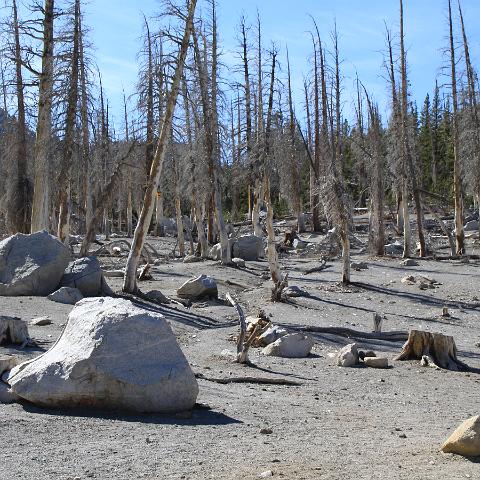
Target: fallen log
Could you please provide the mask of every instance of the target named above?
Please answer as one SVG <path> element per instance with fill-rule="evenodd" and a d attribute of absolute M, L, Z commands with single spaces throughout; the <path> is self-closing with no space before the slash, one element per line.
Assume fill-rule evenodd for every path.
<path fill-rule="evenodd" d="M 313 333 L 332 334 L 350 338 L 356 338 L 374 340 L 380 340 L 392 342 L 407 341 L 409 334 L 405 331 L 375 332 L 364 332 L 344 327 L 324 327 L 309 326 L 305 327 L 302 327 L 297 330 L 308 333 Z"/>
<path fill-rule="evenodd" d="M 457 359 L 457 350 L 455 342 L 452 336 L 447 336 L 440 333 L 433 333 L 422 331 L 412 330 L 409 335 L 407 340 L 403 347 L 402 352 L 397 356 L 395 360 L 422 360 L 422 365 L 426 365 L 454 371 L 465 371 L 469 370 L 469 366 Z"/>
<path fill-rule="evenodd" d="M 282 378 L 254 377 L 251 376 L 237 377 L 215 378 L 207 377 L 200 373 L 195 373 L 196 378 L 201 379 L 212 382 L 222 384 L 228 384 L 235 383 L 242 384 L 246 383 L 266 385 L 274 385 L 295 386 L 299 386 L 304 385 L 300 382 L 299 382 Z"/>

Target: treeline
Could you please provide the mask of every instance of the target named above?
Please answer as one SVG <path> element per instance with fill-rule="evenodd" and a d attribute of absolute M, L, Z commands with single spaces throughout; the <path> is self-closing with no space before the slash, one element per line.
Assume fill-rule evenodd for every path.
<path fill-rule="evenodd" d="M 5 8 L 1 40 L 0 91 L 2 100 L 1 161 L 1 220 L 5 234 L 47 229 L 66 242 L 71 235 L 87 235 L 82 250 L 86 252 L 96 233 L 121 233 L 131 236 L 142 221 L 148 221 L 147 233 L 162 234 L 164 217 L 176 218 L 181 255 L 185 253 L 185 242 L 197 240 L 199 253 L 206 257 L 210 245 L 220 240 L 225 249 L 228 239 L 224 222 L 250 219 L 256 236 L 268 235 L 261 220 L 264 210 L 268 216 L 294 214 L 300 232 L 309 229 L 317 231 L 336 226 L 347 259 L 353 206 L 369 210 L 371 253 L 384 254 L 386 214 L 396 215 L 396 228 L 404 234 L 404 256 L 410 256 L 414 247 L 410 218 L 412 205 L 421 255 L 427 254 L 423 225 L 425 213 L 455 208 L 455 253 L 464 254 L 464 209 L 480 199 L 480 133 L 478 113 L 478 80 L 471 61 L 469 43 L 460 2 L 444 1 L 448 12 L 446 57 L 438 63 L 448 65 L 448 87 L 440 88 L 433 78 L 432 90 L 420 107 L 411 101 L 405 40 L 403 2 L 400 0 L 400 32 L 386 31 L 384 71 L 391 107 L 388 118 L 382 118 L 373 94 L 358 79 L 355 99 L 342 96 L 341 45 L 336 26 L 324 37 L 313 19 L 309 19 L 311 34 L 311 70 L 304 75 L 304 92 L 292 92 L 292 72 L 287 48 L 264 40 L 261 19 L 238 19 L 236 65 L 222 66 L 216 0 L 203 0 L 192 21 L 191 29 L 184 30 L 190 15 L 183 1 L 164 0 L 156 16 L 143 19 L 144 37 L 139 47 L 139 79 L 133 91 L 124 93 L 124 118 L 113 121 L 83 14 L 83 0 L 46 0 L 19 11 L 16 0 L 10 0 Z M 344 118 L 345 104 L 352 102 L 353 118 Z M 185 52 L 178 49 L 188 31 Z M 156 158 L 158 183 L 152 176 Z M 171 118 L 168 133 L 164 131 L 169 114 Z M 187 3 L 195 10 L 196 2 Z"/>

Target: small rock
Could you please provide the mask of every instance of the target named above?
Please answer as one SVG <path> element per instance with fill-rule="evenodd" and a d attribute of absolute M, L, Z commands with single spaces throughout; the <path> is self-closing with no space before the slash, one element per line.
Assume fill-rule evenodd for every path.
<path fill-rule="evenodd" d="M 190 263 L 195 263 L 202 262 L 202 258 L 195 255 L 188 255 L 183 259 L 183 263 L 187 264 Z"/>
<path fill-rule="evenodd" d="M 363 352 L 365 351 L 359 351 L 358 353 L 360 360 L 362 360 L 363 361 L 365 357 L 376 357 L 376 356 L 375 352 L 371 351 Z"/>
<path fill-rule="evenodd" d="M 307 297 L 310 295 L 306 291 L 297 286 L 290 286 L 283 290 L 284 294 L 289 297 Z"/>
<path fill-rule="evenodd" d="M 271 435 L 273 432 L 274 431 L 270 428 L 263 428 L 260 430 L 260 434 L 265 435 Z"/>
<path fill-rule="evenodd" d="M 233 258 L 232 261 L 232 263 L 236 265 L 239 268 L 245 268 L 246 264 L 244 259 L 240 258 Z"/>
<path fill-rule="evenodd" d="M 258 475 L 260 476 L 257 477 L 262 478 L 266 478 L 273 477 L 273 472 L 271 470 L 267 470 L 269 471 L 266 471 Z"/>
<path fill-rule="evenodd" d="M 464 456 L 480 456 L 480 416 L 474 416 L 462 423 L 452 434 L 447 440 L 442 447 L 442 451 L 445 453 L 452 453 Z"/>
<path fill-rule="evenodd" d="M 262 350 L 263 355 L 286 358 L 307 358 L 314 345 L 314 339 L 308 335 L 297 333 L 292 334 L 288 334 L 280 338 L 273 343 L 269 345 Z"/>
<path fill-rule="evenodd" d="M 42 317 L 38 317 L 31 320 L 30 323 L 31 326 L 45 326 L 49 325 L 53 323 L 49 318 L 48 316 L 44 316 Z"/>
<path fill-rule="evenodd" d="M 161 291 L 157 290 L 152 290 L 146 293 L 146 297 L 155 303 L 168 304 L 170 303 L 170 301 Z"/>
<path fill-rule="evenodd" d="M 278 326 L 273 326 L 269 328 L 258 338 L 261 345 L 266 346 L 276 341 L 280 338 L 288 334 L 288 332 L 285 328 Z"/>
<path fill-rule="evenodd" d="M 378 357 L 365 357 L 363 361 L 368 367 L 375 368 L 382 368 L 380 369 L 388 368 L 388 358 Z"/>
<path fill-rule="evenodd" d="M 72 305 L 76 304 L 78 302 L 83 299 L 83 295 L 77 288 L 67 287 L 61 287 L 61 288 L 49 295 L 48 294 L 48 299 L 57 303 Z"/>
<path fill-rule="evenodd" d="M 406 439 L 407 437 L 405 433 L 401 433 L 399 436 L 399 438 Z"/>
<path fill-rule="evenodd" d="M 419 266 L 419 263 L 415 260 L 411 259 L 407 259 L 402 262 L 402 265 L 408 267 Z"/>
<path fill-rule="evenodd" d="M 401 279 L 401 283 L 408 284 L 414 284 L 416 281 L 415 277 L 411 275 L 407 276 L 406 276 Z"/>
<path fill-rule="evenodd" d="M 339 353 L 337 357 L 337 365 L 343 367 L 353 367 L 359 363 L 359 356 L 357 344 L 353 343 L 355 344 L 350 344 L 342 348 Z"/>
<path fill-rule="evenodd" d="M 359 271 L 368 269 L 368 264 L 365 262 L 352 262 L 351 265 L 351 269 Z"/>

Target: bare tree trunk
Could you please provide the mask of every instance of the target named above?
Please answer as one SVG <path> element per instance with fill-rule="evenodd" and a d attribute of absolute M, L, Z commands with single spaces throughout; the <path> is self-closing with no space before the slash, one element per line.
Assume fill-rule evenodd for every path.
<path fill-rule="evenodd" d="M 63 155 L 59 178 L 59 214 L 57 235 L 61 241 L 68 244 L 70 209 L 70 187 L 71 167 L 73 154 L 76 116 L 78 97 L 79 61 L 79 44 L 80 0 L 75 0 L 73 43 L 67 109 L 65 134 L 63 150 Z"/>
<path fill-rule="evenodd" d="M 131 237 L 133 233 L 133 221 L 132 200 L 132 191 L 131 182 L 130 178 L 128 179 L 127 180 L 127 210 L 126 214 L 127 228 L 127 237 Z"/>
<path fill-rule="evenodd" d="M 18 14 L 16 1 L 13 0 L 13 21 L 15 52 L 15 80 L 18 116 L 16 127 L 16 169 L 14 177 L 12 180 L 13 185 L 8 188 L 7 207 L 6 217 L 8 230 L 12 233 L 21 232 L 28 233 L 30 229 L 30 183 L 27 176 L 27 145 L 24 92 L 24 85 L 22 71 L 22 65 L 20 37 Z"/>
<path fill-rule="evenodd" d="M 465 254 L 464 216 L 463 184 L 463 175 L 460 156 L 458 113 L 458 100 L 456 70 L 456 58 L 454 40 L 451 0 L 448 1 L 449 19 L 450 62 L 451 66 L 452 98 L 453 114 L 453 135 L 454 157 L 454 195 L 455 217 L 455 231 L 457 256 Z"/>
<path fill-rule="evenodd" d="M 49 157 L 52 123 L 53 78 L 54 58 L 53 54 L 54 46 L 54 0 L 45 0 L 44 6 L 43 39 L 42 68 L 40 77 L 39 92 L 38 115 L 35 148 L 35 168 L 34 189 L 32 209 L 31 231 L 32 233 L 49 228 L 50 192 L 50 162 Z"/>
<path fill-rule="evenodd" d="M 317 49 L 315 39 L 313 39 L 314 53 L 314 164 L 316 172 L 320 173 L 320 105 L 319 90 Z M 321 230 L 319 209 L 320 207 L 320 201 L 318 193 L 318 185 L 314 189 L 314 193 L 311 199 L 311 203 L 313 227 L 313 231 L 317 232 Z"/>
<path fill-rule="evenodd" d="M 166 108 L 161 130 L 146 189 L 142 208 L 127 262 L 124 281 L 123 290 L 128 293 L 135 293 L 137 289 L 136 271 L 141 253 L 143 248 L 153 212 L 155 197 L 161 173 L 170 134 L 173 115 L 178 94 L 184 66 L 188 50 L 190 38 L 193 27 L 193 21 L 196 4 L 196 0 L 190 0 L 186 22 L 185 31 L 182 39 L 171 89 L 168 95 Z"/>

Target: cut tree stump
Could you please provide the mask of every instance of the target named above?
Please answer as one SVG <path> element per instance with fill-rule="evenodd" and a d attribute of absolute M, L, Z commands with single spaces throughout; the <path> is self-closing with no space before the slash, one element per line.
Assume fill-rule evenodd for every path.
<path fill-rule="evenodd" d="M 27 324 L 22 320 L 16 317 L 0 316 L 0 345 L 20 345 L 25 346 L 31 343 L 31 340 L 29 336 Z"/>
<path fill-rule="evenodd" d="M 408 341 L 404 344 L 401 354 L 394 360 L 421 360 L 422 364 L 454 371 L 464 371 L 469 370 L 469 366 L 457 359 L 457 349 L 453 337 L 444 335 L 440 333 L 432 333 L 423 331 L 413 330 L 409 333 Z"/>

